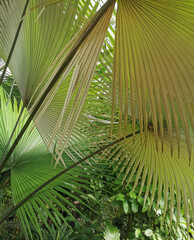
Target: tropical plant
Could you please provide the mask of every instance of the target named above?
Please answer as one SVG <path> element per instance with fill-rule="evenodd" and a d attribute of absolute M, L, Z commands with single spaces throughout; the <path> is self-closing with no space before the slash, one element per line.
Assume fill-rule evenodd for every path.
<path fill-rule="evenodd" d="M 23 226 L 24 231 L 32 236 L 31 230 L 32 226 L 42 237 L 40 219 L 49 233 L 53 234 L 53 225 L 59 227 L 62 221 L 68 226 L 71 221 L 76 220 L 73 213 L 76 212 L 87 220 L 87 218 L 73 202 L 77 201 L 81 204 L 84 205 L 91 209 L 86 201 L 93 197 L 85 193 L 85 189 L 91 194 L 95 191 L 90 186 L 90 173 L 92 173 L 92 179 L 99 173 L 98 169 L 93 165 L 91 170 L 89 165 L 86 166 L 82 165 L 82 169 L 75 168 L 70 171 L 49 184 L 43 189 L 35 194 L 31 199 L 20 207 L 17 211 L 17 215 Z M 48 151 L 37 130 L 32 123 L 31 124 L 20 142 L 17 146 L 2 172 L 2 178 L 5 176 L 1 185 L 3 188 L 10 180 L 11 184 L 12 196 L 15 205 L 23 199 L 35 189 L 52 177 L 61 171 L 63 167 L 59 165 L 55 168 L 52 166 L 54 165 L 52 156 Z M 15 124 L 22 108 L 22 102 L 19 107 L 17 101 L 6 103 L 7 99 L 1 87 L 0 89 L 0 143 L 1 141 L 0 150 L 1 154 L 2 154 L 8 141 Z M 12 143 L 20 130 L 25 123 L 28 114 L 27 110 L 23 110 L 21 117 L 21 121 L 19 124 L 11 142 Z M 63 156 L 67 167 L 72 164 L 72 160 L 67 155 Z M 2 216 L 6 214 L 9 209 L 7 209 L 2 214 Z M 69 148 L 69 153 L 72 151 Z M 69 205 L 72 210 L 69 210 Z"/>
<path fill-rule="evenodd" d="M 116 5 L 114 0 L 108 0 L 96 13 L 100 1 L 76 0 L 61 1 L 57 0 L 33 0 L 29 1 L 3 0 L 0 4 L 0 56 L 7 63 L 16 82 L 24 104 L 30 114 L 22 129 L 14 132 L 15 141 L 11 140 L 7 151 L 4 137 L 1 153 L 2 159 L 0 168 L 5 170 L 19 147 L 18 141 L 25 147 L 25 138 L 28 134 L 32 120 L 43 140 L 53 157 L 56 169 L 48 173 L 48 178 L 55 175 L 60 163 L 68 170 L 66 156 L 76 162 L 74 166 L 96 155 L 102 160 L 109 162 L 123 179 L 123 184 L 128 185 L 135 175 L 135 181 L 133 190 L 140 184 L 139 196 L 143 191 L 144 184 L 147 184 L 144 196 L 144 206 L 152 185 L 151 207 L 157 194 L 157 207 L 159 207 L 161 198 L 164 198 L 163 221 L 170 206 L 170 224 L 173 218 L 175 197 L 177 204 L 177 219 L 180 219 L 181 205 L 181 199 L 184 203 L 186 221 L 188 232 L 190 224 L 190 218 L 194 219 L 194 167 L 192 150 L 194 142 L 193 132 L 194 128 L 194 97 L 193 93 L 194 83 L 192 76 L 192 45 L 191 41 L 193 4 L 190 0 L 167 0 L 163 2 L 159 0 L 118 0 Z M 33 189 L 37 188 L 47 179 L 43 179 L 31 189 L 23 189 L 23 195 L 15 197 L 17 203 L 30 194 L 25 204 L 17 210 L 24 226 L 25 225 L 26 213 L 32 211 L 31 204 L 36 207 L 35 199 L 37 195 L 31 196 Z M 38 160 L 31 163 L 24 160 L 23 170 L 26 174 L 26 181 L 35 181 L 28 171 L 32 166 L 38 170 L 45 167 Z M 34 212 L 30 220 L 36 226 L 36 216 Z M 46 184 L 40 190 L 40 194 L 50 188 Z M 59 180 L 52 178 L 58 182 L 67 171 L 62 171 Z M 54 202 L 56 190 L 51 190 Z M 63 178 L 69 178 L 66 173 Z M 54 184 L 51 179 L 48 184 Z M 31 227 L 27 226 L 29 233 Z"/>

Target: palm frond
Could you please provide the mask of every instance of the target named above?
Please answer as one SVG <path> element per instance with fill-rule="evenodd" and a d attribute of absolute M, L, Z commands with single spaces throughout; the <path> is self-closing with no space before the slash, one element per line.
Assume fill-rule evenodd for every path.
<path fill-rule="evenodd" d="M 86 21 L 85 15 L 82 15 L 82 11 L 89 13 L 93 12 L 86 5 L 86 9 L 79 7 L 79 1 L 68 1 L 65 3 L 60 3 L 49 6 L 43 9 L 40 7 L 35 9 L 26 15 L 23 24 L 10 64 L 10 68 L 19 88 L 24 102 L 28 103 L 37 86 L 54 60 L 80 28 Z M 17 29 L 17 25 L 20 21 L 21 14 L 25 1 L 23 0 L 19 2 L 12 0 L 7 0 L 2 3 L 0 7 L 2 27 L 0 31 L 0 36 L 1 46 L 0 53 L 2 58 L 6 61 L 14 35 Z M 39 1 L 31 1 L 29 8 L 30 9 L 37 5 Z M 25 64 L 25 70 L 22 68 L 18 69 L 18 64 Z M 38 62 L 35 60 L 39 59 Z"/>
<path fill-rule="evenodd" d="M 34 227 L 41 237 L 41 230 L 39 222 L 41 220 L 44 224 L 50 233 L 52 233 L 51 226 L 48 222 L 49 219 L 55 227 L 59 227 L 58 219 L 67 224 L 72 220 L 78 221 L 74 216 L 74 211 L 75 212 L 83 217 L 87 220 L 83 213 L 72 203 L 75 201 L 79 201 L 79 203 L 89 208 L 85 199 L 91 198 L 83 192 L 85 188 L 92 193 L 94 191 L 89 187 L 88 172 L 81 169 L 81 171 L 77 171 L 75 170 L 56 180 L 47 186 L 32 197 L 17 210 L 17 215 L 27 234 L 31 233 L 31 224 Z M 49 156 L 34 159 L 33 157 L 27 161 L 14 167 L 11 171 L 11 181 L 14 203 L 18 203 L 43 183 L 61 171 L 63 169 L 59 167 L 54 169 L 50 166 L 51 158 Z M 82 178 L 84 174 L 85 178 Z M 47 219 L 45 216 L 46 213 Z"/>
<path fill-rule="evenodd" d="M 85 217 L 83 213 L 74 205 L 72 201 L 79 201 L 79 203 L 89 208 L 85 200 L 90 198 L 85 192 L 85 190 L 92 192 L 94 191 L 89 187 L 90 173 L 95 174 L 95 170 L 90 170 L 90 166 L 74 169 L 64 176 L 62 176 L 45 187 L 45 188 L 38 192 L 17 210 L 17 215 L 27 235 L 32 237 L 31 228 L 32 224 L 41 237 L 41 231 L 40 220 L 42 221 L 50 233 L 52 233 L 51 226 L 48 222 L 49 218 L 55 227 L 59 227 L 58 219 L 60 219 L 68 225 L 69 219 L 75 219 L 74 212 Z M 5 167 L 3 171 L 10 169 L 11 171 L 11 185 L 14 203 L 15 205 L 21 201 L 27 196 L 41 185 L 61 171 L 63 169 L 60 165 L 55 168 L 51 165 L 52 160 L 52 156 L 48 153 L 47 149 L 38 132 L 32 123 L 24 135 Z M 16 121 L 20 111 L 22 104 L 19 107 L 15 99 L 13 106 L 11 102 L 6 107 L 6 98 L 1 87 L 0 89 L 0 142 L 0 157 L 2 156 L 3 152 Z M 23 113 L 15 134 L 12 140 L 13 141 L 25 123 L 28 114 L 26 109 Z M 64 157 L 67 166 L 71 165 L 72 162 L 67 155 Z M 47 219 L 45 216 L 46 213 Z"/>
<path fill-rule="evenodd" d="M 174 141 L 174 155 L 171 157 L 171 144 L 170 144 L 168 132 L 164 132 L 163 140 L 164 150 L 156 149 L 156 137 L 153 130 L 150 130 L 145 133 L 136 135 L 134 144 L 133 138 L 126 139 L 124 143 L 120 143 L 115 147 L 112 150 L 108 158 L 104 158 L 110 161 L 110 164 L 114 166 L 115 171 L 119 172 L 118 176 L 123 175 L 123 184 L 128 185 L 135 176 L 134 190 L 139 184 L 140 188 L 139 195 L 141 195 L 145 185 L 146 189 L 144 197 L 144 206 L 150 190 L 152 188 L 152 192 L 150 207 L 150 209 L 154 201 L 159 205 L 162 198 L 164 199 L 164 211 L 163 220 L 164 220 L 167 208 L 170 208 L 170 221 L 171 223 L 174 212 L 174 204 L 176 198 L 177 206 L 177 218 L 179 221 L 181 208 L 181 201 L 183 200 L 185 208 L 185 215 L 187 223 L 187 227 L 189 228 L 190 216 L 194 219 L 194 198 L 193 194 L 194 184 L 194 166 L 193 162 L 189 165 L 187 153 L 187 146 L 182 132 L 180 139 L 181 147 L 181 154 L 178 158 L 178 146 Z M 192 147 L 194 147 L 194 137 L 191 138 L 192 143 Z M 161 144 L 162 139 L 158 137 L 158 142 Z M 194 156 L 192 153 L 192 159 Z M 175 138 L 175 133 L 173 137 Z"/>
<path fill-rule="evenodd" d="M 52 146 L 57 140 L 57 146 L 56 151 L 58 154 L 58 159 L 60 159 L 63 151 L 66 146 L 68 142 L 81 111 L 90 87 L 92 77 L 98 57 L 100 53 L 101 48 L 105 35 L 110 19 L 114 5 L 112 4 L 83 43 L 73 59 L 63 77 L 64 81 L 59 81 L 60 87 L 59 89 L 59 85 L 54 89 L 54 93 L 45 100 L 46 102 L 44 108 L 38 112 L 38 116 L 35 120 L 38 128 L 40 128 L 42 135 L 43 131 L 46 137 L 48 142 L 48 147 L 52 142 Z M 90 22 L 80 31 L 85 32 Z M 74 68 L 74 72 L 68 75 L 70 68 Z M 48 125 L 46 119 L 50 119 Z M 56 110 L 53 115 L 53 111 L 54 107 Z M 46 135 L 48 132 L 50 136 Z M 67 57 L 65 55 L 64 59 Z M 54 96 L 55 92 L 57 94 Z M 95 16 L 92 18 L 95 19 Z"/>
<path fill-rule="evenodd" d="M 165 129 L 168 129 L 169 139 L 171 143 L 171 152 L 173 155 L 173 131 L 176 130 L 178 148 L 180 151 L 180 128 L 184 128 L 185 140 L 187 145 L 190 161 L 191 159 L 191 141 L 190 137 L 191 133 L 190 129 L 194 130 L 194 120 L 193 109 L 194 95 L 192 90 L 194 86 L 193 76 L 192 45 L 191 41 L 192 37 L 192 10 L 193 4 L 189 1 L 181 1 L 171 0 L 163 2 L 150 0 L 143 1 L 131 0 L 133 1 L 121 0 L 118 3 L 115 52 L 113 102 L 112 104 L 114 120 L 114 114 L 119 114 L 119 119 L 120 129 L 122 124 L 127 125 L 129 114 L 128 109 L 130 96 L 131 113 L 134 131 L 136 120 L 140 122 L 141 135 L 143 138 L 143 131 L 147 131 L 148 126 L 153 126 L 156 139 L 156 147 L 159 148 L 158 143 L 159 135 L 161 138 L 161 148 L 163 148 L 163 137 Z M 119 103 L 119 109 L 115 108 L 116 98 Z M 138 117 L 136 117 L 135 110 L 136 104 L 138 109 Z"/>
<path fill-rule="evenodd" d="M 79 1 L 68 1 L 68 3 L 63 3 L 51 5 L 46 8 L 40 13 L 40 8 L 35 8 L 33 12 L 26 16 L 24 21 L 18 42 L 10 63 L 10 68 L 17 83 L 23 100 L 28 107 L 29 111 L 32 112 L 37 103 L 53 79 L 58 73 L 58 71 L 76 45 L 83 33 L 87 32 L 91 23 L 96 21 L 101 15 L 100 11 L 89 21 L 75 37 L 74 36 L 85 19 L 80 20 L 77 16 L 83 14 L 82 11 L 88 15 L 88 11 L 91 11 L 91 4 L 89 4 L 80 8 Z M 88 92 L 95 67 L 112 13 L 114 5 L 114 1 L 109 1 L 110 5 L 89 35 L 83 42 L 73 58 L 62 74 L 59 78 L 57 84 L 51 92 L 46 98 L 36 117 L 35 122 L 49 148 L 51 144 L 51 151 L 57 142 L 56 150 L 58 153 L 58 160 L 60 160 L 63 150 L 67 143 L 79 115 Z M 19 13 L 23 3 L 21 2 L 21 6 L 17 6 L 17 11 L 13 15 L 14 0 L 12 5 L 8 5 L 10 1 L 5 1 L 0 10 L 5 13 L 2 18 L 2 22 L 6 24 L 1 31 L 3 48 L 1 54 L 6 57 L 8 49 L 7 45 L 11 37 L 5 39 L 8 29 L 6 25 L 8 21 L 13 29 L 8 32 L 15 32 L 15 27 L 13 22 Z M 25 69 L 18 71 L 18 62 L 26 62 Z M 37 6 L 35 1 L 29 7 Z M 94 9 L 97 9 L 95 4 Z M 26 51 L 28 48 L 30 52 Z M 39 61 L 36 60 L 38 56 Z M 53 115 L 53 108 L 55 111 Z"/>

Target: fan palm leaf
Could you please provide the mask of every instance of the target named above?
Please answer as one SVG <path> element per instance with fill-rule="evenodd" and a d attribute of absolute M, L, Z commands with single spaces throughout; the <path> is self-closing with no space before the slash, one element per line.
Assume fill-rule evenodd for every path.
<path fill-rule="evenodd" d="M 81 15 L 84 20 L 83 15 L 81 11 L 86 12 L 85 5 L 80 11 L 73 9 L 78 7 L 79 1 L 69 1 L 68 3 L 49 6 L 42 12 L 36 7 L 32 14 L 27 15 L 25 19 L 17 42 L 16 51 L 14 51 L 10 64 L 10 68 L 13 73 L 21 93 L 24 104 L 28 106 L 29 111 L 32 112 L 34 107 L 41 98 L 42 95 L 54 78 L 59 81 L 47 97 L 39 110 L 38 115 L 35 120 L 36 124 L 46 141 L 51 140 L 57 135 L 59 146 L 57 146 L 57 152 L 61 146 L 65 134 L 69 136 L 78 117 L 90 86 L 92 76 L 111 16 L 114 4 L 107 8 L 106 12 L 95 27 L 84 41 L 81 46 L 64 71 L 59 74 L 64 61 L 68 58 L 71 53 L 71 49 L 76 47 L 77 43 L 82 35 L 88 28 L 91 23 L 96 21 L 96 15 L 99 19 L 101 13 L 97 13 L 85 27 L 72 39 L 83 20 L 82 21 L 76 16 Z M 17 7 L 18 12 L 13 17 L 9 16 L 12 12 L 14 5 L 10 7 L 8 0 L 2 6 L 1 10 L 3 13 L 2 21 L 4 22 L 2 32 L 3 37 L 6 36 L 6 32 L 15 32 L 16 28 L 13 22 L 15 17 L 19 19 L 21 10 L 24 3 L 21 1 L 20 6 Z M 13 67 L 16 61 L 26 62 L 25 69 L 18 72 L 18 69 Z M 6 46 L 11 37 L 2 42 L 2 55 L 6 56 L 7 47 Z M 30 52 L 27 51 L 18 58 L 17 50 L 19 51 L 25 42 L 25 48 L 30 50 Z M 36 6 L 37 2 L 35 1 L 31 3 L 31 7 Z M 10 21 L 11 30 L 6 26 Z M 29 79 L 24 85 L 24 79 Z M 53 116 L 53 107 L 56 113 Z M 26 39 L 30 36 L 30 42 Z M 37 65 L 37 56 L 39 59 Z M 88 12 L 90 5 L 88 4 Z M 92 39 L 96 39 L 94 42 Z M 39 54 L 42 56 L 39 58 Z M 21 78 L 23 75 L 23 81 Z M 70 111 L 68 108 L 70 105 Z M 52 146 L 54 146 L 55 140 Z"/>
<path fill-rule="evenodd" d="M 123 122 L 126 126 L 128 119 L 128 99 L 130 95 L 132 118 L 133 127 L 136 121 L 135 114 L 135 105 L 137 105 L 138 111 L 138 120 L 140 124 L 141 133 L 147 130 L 148 126 L 152 124 L 156 138 L 157 148 L 159 148 L 158 143 L 158 135 L 162 139 L 161 144 L 163 149 L 163 138 L 164 130 L 168 128 L 169 138 L 171 145 L 171 151 L 173 154 L 173 131 L 176 131 L 178 149 L 180 149 L 180 128 L 184 129 L 185 139 L 187 143 L 189 157 L 191 160 L 191 143 L 189 130 L 191 127 L 194 132 L 194 123 L 193 108 L 194 96 L 192 90 L 194 86 L 193 76 L 191 40 L 192 34 L 192 4 L 188 1 L 179 1 L 178 6 L 176 1 L 167 1 L 163 3 L 160 1 L 126 1 L 121 0 L 118 5 L 117 20 L 117 25 L 115 54 L 114 81 L 113 103 L 112 108 L 115 109 L 115 101 L 118 96 L 119 106 L 118 110 L 120 127 Z"/>
<path fill-rule="evenodd" d="M 194 120 L 193 110 L 194 96 L 192 89 L 194 88 L 192 61 L 192 46 L 191 42 L 192 32 L 192 10 L 193 4 L 189 1 L 168 1 L 163 2 L 150 0 L 146 1 L 128 1 L 122 0 L 118 2 L 116 36 L 113 75 L 112 130 L 117 132 L 119 136 L 128 135 L 127 126 L 132 118 L 133 133 L 134 137 L 133 140 L 126 140 L 122 147 L 118 146 L 118 148 L 113 151 L 117 151 L 116 165 L 120 170 L 120 174 L 125 170 L 124 179 L 129 183 L 133 175 L 136 174 L 136 182 L 134 187 L 139 183 L 141 186 L 140 194 L 146 178 L 147 180 L 147 186 L 145 196 L 145 202 L 151 183 L 153 187 L 152 192 L 152 202 L 157 188 L 158 204 L 163 193 L 165 204 L 164 218 L 169 196 L 171 200 L 170 206 L 171 210 L 171 221 L 174 207 L 174 192 L 177 199 L 178 219 L 180 214 L 180 200 L 182 195 L 186 211 L 187 226 L 189 226 L 189 215 L 188 198 L 191 206 L 191 215 L 193 219 L 193 203 L 194 173 L 192 159 Z M 141 132 L 135 138 L 135 130 L 138 121 Z M 117 126 L 113 124 L 114 116 L 115 112 L 119 122 Z M 138 183 L 140 175 L 142 180 Z"/>
<path fill-rule="evenodd" d="M 85 206 L 89 207 L 84 199 L 88 199 L 90 197 L 83 191 L 86 189 L 92 193 L 93 191 L 89 186 L 90 172 L 92 171 L 87 167 L 71 171 L 67 174 L 59 178 L 34 195 L 31 199 L 24 204 L 17 210 L 17 214 L 26 234 L 32 237 L 31 228 L 32 224 L 41 237 L 41 231 L 40 220 L 44 223 L 49 232 L 52 234 L 51 225 L 48 224 L 48 218 L 57 227 L 59 227 L 59 219 L 67 224 L 70 219 L 74 219 L 73 213 L 69 209 L 69 207 L 78 213 L 85 217 L 71 201 L 78 201 Z M 4 171 L 10 170 L 11 187 L 13 196 L 14 204 L 16 205 L 32 192 L 63 169 L 60 165 L 55 168 L 51 165 L 52 157 L 47 150 L 47 149 L 38 132 L 32 123 L 26 132 L 7 163 L 4 169 Z M 21 103 L 18 110 L 18 104 L 15 99 L 13 106 L 11 102 L 7 105 L 7 99 L 4 95 L 2 88 L 0 88 L 0 147 L 0 156 L 2 156 L 5 147 L 19 114 L 23 104 Z M 24 124 L 28 114 L 26 109 L 22 114 L 21 119 L 12 140 L 13 141 Z M 67 156 L 65 157 L 67 166 L 73 162 Z M 96 174 L 93 170 L 91 174 Z M 46 213 L 47 218 L 44 217 Z"/>

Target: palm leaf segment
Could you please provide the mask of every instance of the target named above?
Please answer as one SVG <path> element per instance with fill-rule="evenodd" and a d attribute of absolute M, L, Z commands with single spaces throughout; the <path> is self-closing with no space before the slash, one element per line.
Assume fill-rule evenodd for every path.
<path fill-rule="evenodd" d="M 114 27 L 110 26 L 106 39 L 108 43 L 101 54 L 91 87 L 83 87 L 92 76 L 97 58 L 99 53 L 112 10 L 106 12 L 102 18 L 107 24 L 106 28 L 100 28 L 97 23 L 95 30 L 82 45 L 79 52 L 74 59 L 75 64 L 71 63 L 69 67 L 64 73 L 63 81 L 55 88 L 47 100 L 48 104 L 37 115 L 36 123 L 40 132 L 49 146 L 57 142 L 58 160 L 67 146 L 75 149 L 76 156 L 81 156 L 82 142 L 91 150 L 103 143 L 110 140 L 110 130 L 112 137 L 124 136 L 132 132 L 134 136 L 133 140 L 126 140 L 121 147 L 120 143 L 113 151 L 103 153 L 106 159 L 113 157 L 122 174 L 125 169 L 124 181 L 129 182 L 133 174 L 137 173 L 136 183 L 141 180 L 141 186 L 147 181 L 149 187 L 151 182 L 154 188 L 152 201 L 157 189 L 158 193 L 158 204 L 162 195 L 165 195 L 165 210 L 168 204 L 167 197 L 169 193 L 171 197 L 171 215 L 173 211 L 174 189 L 177 200 L 178 216 L 180 211 L 180 200 L 183 195 L 187 218 L 187 222 L 189 227 L 189 203 L 192 208 L 192 218 L 193 216 L 193 171 L 192 154 L 193 138 L 191 134 L 193 130 L 193 96 L 191 35 L 192 17 L 191 18 L 193 4 L 189 1 L 165 1 L 165 2 L 149 0 L 135 1 L 119 0 L 118 4 L 116 33 L 114 42 Z M 44 58 L 48 64 L 49 72 L 34 61 L 34 68 L 29 65 L 25 80 L 32 74 L 30 83 L 37 81 L 31 88 L 26 87 L 26 80 L 17 81 L 21 89 L 24 84 L 23 98 L 30 110 L 43 89 L 44 84 L 51 81 L 53 75 L 58 68 L 68 52 L 79 37 L 79 34 L 67 45 L 65 49 L 59 48 L 58 52 L 53 49 L 54 56 L 51 61 L 44 57 L 47 52 L 43 50 L 40 59 Z M 99 46 L 93 51 L 98 53 L 94 62 L 90 61 L 91 65 L 88 65 L 86 58 L 90 59 L 90 51 L 95 48 L 93 44 L 101 32 L 102 36 Z M 89 77 L 84 77 L 87 81 L 82 83 L 82 77 L 86 69 L 90 69 Z M 44 49 L 39 40 L 34 47 L 26 49 Z M 35 20 L 39 15 L 39 21 L 44 15 L 37 12 L 30 16 Z M 84 46 L 89 46 L 89 53 L 83 54 Z M 18 67 L 12 73 L 19 79 L 20 74 L 16 75 Z M 135 131 L 140 128 L 141 133 L 135 137 Z M 114 61 L 110 51 L 114 46 Z M 113 80 L 111 80 L 111 70 L 113 61 Z M 37 69 L 44 71 L 38 75 Z M 109 122 L 112 111 L 112 123 Z M 25 54 L 22 48 L 17 48 L 21 51 Z M 26 31 L 30 27 L 26 27 L 23 37 Z M 28 54 L 25 59 L 30 59 Z M 109 57 L 105 57 L 108 51 Z M 80 66 L 86 64 L 86 68 Z M 17 55 L 22 56 L 21 52 Z M 87 26 L 81 32 L 86 30 Z M 31 30 L 35 30 L 35 26 Z"/>

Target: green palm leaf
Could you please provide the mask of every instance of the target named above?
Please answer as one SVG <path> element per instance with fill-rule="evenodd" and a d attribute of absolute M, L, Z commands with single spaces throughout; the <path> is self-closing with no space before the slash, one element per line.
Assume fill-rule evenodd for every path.
<path fill-rule="evenodd" d="M 31 199 L 21 206 L 17 211 L 17 215 L 19 218 L 27 235 L 30 234 L 32 239 L 31 226 L 32 224 L 41 237 L 41 229 L 39 219 L 43 222 L 50 233 L 52 233 L 51 227 L 47 222 L 47 217 L 57 227 L 59 227 L 59 220 L 66 223 L 70 219 L 75 219 L 68 207 L 85 217 L 72 202 L 72 200 L 77 201 L 86 206 L 89 207 L 84 199 L 90 198 L 84 193 L 84 189 L 92 192 L 94 191 L 87 186 L 91 185 L 89 181 L 90 177 L 89 172 L 91 172 L 88 167 L 81 167 L 83 168 L 73 170 L 64 176 L 59 178 L 34 195 Z M 47 149 L 38 132 L 32 123 L 26 132 L 4 168 L 4 171 L 10 170 L 11 180 L 11 185 L 14 203 L 15 205 L 27 196 L 45 182 L 64 169 L 59 166 L 56 168 L 51 167 L 52 156 L 48 153 Z M 0 156 L 2 156 L 5 147 L 19 114 L 22 105 L 21 103 L 19 108 L 15 99 L 13 107 L 11 101 L 6 107 L 6 102 L 7 98 L 4 95 L 2 88 L 0 90 L 0 139 Z M 24 124 L 27 115 L 28 115 L 27 111 L 24 111 L 12 141 L 13 141 Z M 73 162 L 66 156 L 65 158 L 67 167 Z M 94 171 L 92 173 L 94 176 Z"/>

